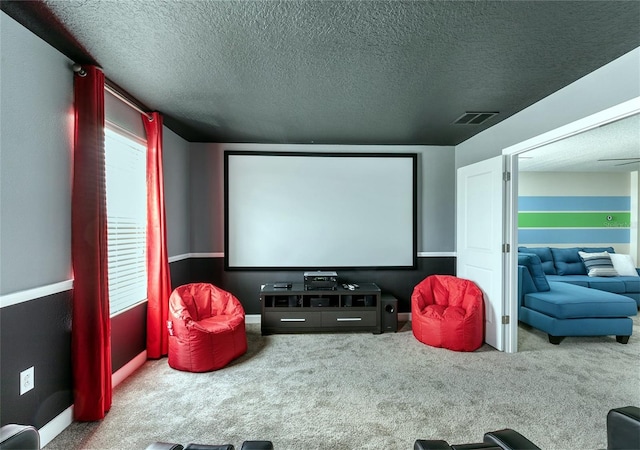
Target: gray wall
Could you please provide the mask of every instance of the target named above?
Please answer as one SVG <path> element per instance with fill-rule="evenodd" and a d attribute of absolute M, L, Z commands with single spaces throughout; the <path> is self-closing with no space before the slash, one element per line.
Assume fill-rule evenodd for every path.
<path fill-rule="evenodd" d="M 0 315 L 0 424 L 25 423 L 41 427 L 72 405 L 71 358 L 71 290 L 67 288 L 34 298 L 7 305 L 3 299 L 25 290 L 44 287 L 71 279 L 71 152 L 73 136 L 73 75 L 70 69 L 70 61 L 6 15 L 0 12 L 0 287 L 1 310 Z M 32 366 L 35 374 L 35 388 L 19 396 L 19 373 Z"/>
<path fill-rule="evenodd" d="M 72 290 L 65 286 L 61 292 L 46 288 L 34 295 L 22 291 L 43 287 L 71 279 L 71 193 L 73 130 L 73 73 L 68 59 L 3 13 L 0 13 L 0 297 L 2 308 L 0 316 L 0 424 L 13 423 L 33 424 L 39 429 L 72 405 L 71 354 L 71 328 Z M 188 143 L 165 127 L 165 187 L 170 255 L 189 253 Z M 112 319 L 112 348 L 113 370 L 119 368 L 145 349 L 146 307 L 145 303 Z M 107 107 L 118 123 L 136 134 L 140 134 L 141 117 L 107 97 Z M 19 373 L 32 365 L 35 369 L 35 389 L 19 396 Z"/>
<path fill-rule="evenodd" d="M 455 167 L 457 168 L 500 155 L 503 149 L 621 103 L 640 96 L 640 47 L 591 73 L 494 126 L 456 146 Z"/>
<path fill-rule="evenodd" d="M 73 86 L 69 60 L 2 12 L 0 16 L 0 92 L 0 221 L 0 295 L 60 282 L 71 279 L 71 152 L 73 136 Z"/>
<path fill-rule="evenodd" d="M 190 143 L 190 218 L 191 222 L 190 235 L 190 252 L 195 253 L 224 252 L 223 163 L 223 151 L 222 144 Z"/>
<path fill-rule="evenodd" d="M 336 146 L 306 145 L 302 146 L 286 145 L 229 144 L 211 144 L 191 143 L 190 148 L 191 232 L 191 253 L 224 252 L 223 157 L 224 149 L 242 150 L 283 151 L 401 152 L 416 152 L 419 156 L 418 214 L 418 252 L 453 252 L 455 231 L 454 227 L 455 207 L 454 147 L 425 146 Z"/>
<path fill-rule="evenodd" d="M 189 180 L 190 176 L 189 151 L 189 143 L 165 127 L 163 131 L 163 168 L 165 200 L 167 226 L 168 256 L 175 256 L 184 255 L 190 253 L 190 213 Z"/>

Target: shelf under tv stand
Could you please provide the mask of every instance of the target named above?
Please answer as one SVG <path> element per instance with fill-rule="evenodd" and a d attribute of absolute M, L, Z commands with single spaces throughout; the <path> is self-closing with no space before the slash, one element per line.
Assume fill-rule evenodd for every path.
<path fill-rule="evenodd" d="M 269 283 L 262 286 L 260 291 L 261 313 L 261 330 L 263 335 L 282 333 L 332 332 L 353 331 L 371 332 L 377 334 L 382 333 L 381 320 L 381 292 L 379 287 L 372 283 L 361 283 L 357 289 L 352 290 L 346 289 L 340 286 L 334 290 L 329 289 L 321 290 L 305 290 L 303 283 L 293 283 L 290 288 L 275 288 L 273 283 Z"/>

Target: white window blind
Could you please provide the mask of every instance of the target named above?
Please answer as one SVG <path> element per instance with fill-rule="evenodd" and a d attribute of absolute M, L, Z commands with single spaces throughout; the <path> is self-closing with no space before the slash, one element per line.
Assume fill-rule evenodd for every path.
<path fill-rule="evenodd" d="M 147 225 L 146 202 L 147 195 L 146 180 L 146 145 L 139 140 L 130 138 L 109 128 L 105 128 L 106 197 L 107 201 L 108 259 L 109 294 L 110 298 L 110 315 L 114 315 L 146 300 L 147 296 L 146 244 L 146 229 Z"/>

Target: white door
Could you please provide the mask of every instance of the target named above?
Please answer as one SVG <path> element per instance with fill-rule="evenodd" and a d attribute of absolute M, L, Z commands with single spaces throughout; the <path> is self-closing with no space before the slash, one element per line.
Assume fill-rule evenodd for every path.
<path fill-rule="evenodd" d="M 503 255 L 502 251 L 504 219 L 503 196 L 504 187 L 503 174 L 503 157 L 500 156 L 459 168 L 457 174 L 457 276 L 474 281 L 484 293 L 485 311 L 485 342 L 503 352 L 505 345 L 505 328 L 501 321 L 504 314 L 503 275 Z"/>

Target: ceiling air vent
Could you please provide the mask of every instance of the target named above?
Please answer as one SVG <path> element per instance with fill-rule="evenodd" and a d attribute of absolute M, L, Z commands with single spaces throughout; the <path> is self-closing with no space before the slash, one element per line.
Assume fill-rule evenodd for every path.
<path fill-rule="evenodd" d="M 469 125 L 479 125 L 485 122 L 489 119 L 498 114 L 498 112 L 466 112 L 452 123 L 456 124 Z"/>

